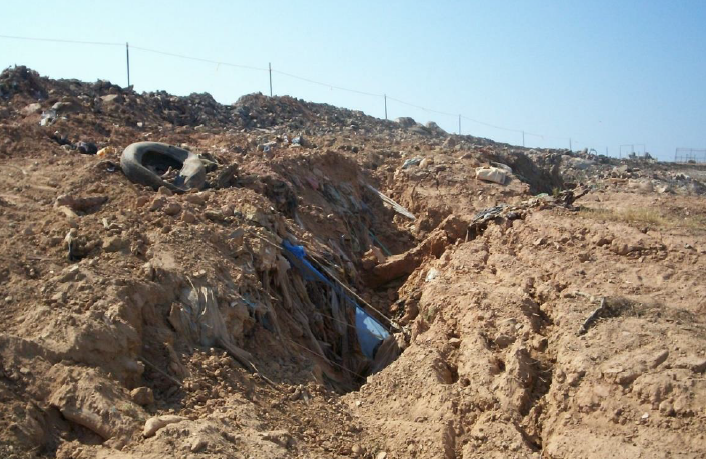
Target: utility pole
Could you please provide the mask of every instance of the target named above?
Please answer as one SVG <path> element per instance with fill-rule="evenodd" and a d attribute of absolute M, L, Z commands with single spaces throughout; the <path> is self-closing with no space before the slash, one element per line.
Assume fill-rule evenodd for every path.
<path fill-rule="evenodd" d="M 572 140 L 570 137 L 569 142 L 570 146 L 569 150 L 572 151 L 573 151 L 572 148 Z"/>
<path fill-rule="evenodd" d="M 525 133 L 526 132 L 522 131 L 522 144 L 524 148 L 525 146 Z"/>
<path fill-rule="evenodd" d="M 606 157 L 610 156 L 609 155 L 608 151 L 608 147 L 606 147 Z"/>
<path fill-rule="evenodd" d="M 272 70 L 271 63 L 267 63 L 269 64 L 269 74 L 270 92 L 270 97 L 274 96 L 273 95 L 272 84 Z"/>
<path fill-rule="evenodd" d="M 387 105 L 387 101 L 386 94 L 384 94 L 384 103 L 385 115 L 385 119 L 388 120 Z"/>
<path fill-rule="evenodd" d="M 129 46 L 127 41 L 126 43 L 126 52 L 127 72 L 127 79 L 128 87 L 130 87 L 130 74 L 129 55 Z"/>
<path fill-rule="evenodd" d="M 461 134 L 461 116 L 459 113 L 458 118 L 458 132 L 460 136 Z"/>

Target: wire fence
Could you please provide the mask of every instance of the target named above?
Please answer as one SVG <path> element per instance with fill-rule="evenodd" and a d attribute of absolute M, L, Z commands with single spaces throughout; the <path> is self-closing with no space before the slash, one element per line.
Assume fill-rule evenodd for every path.
<path fill-rule="evenodd" d="M 573 151 L 577 149 L 584 149 L 596 154 L 603 154 L 603 148 L 606 156 L 610 156 L 609 147 L 600 147 L 596 143 L 578 140 L 572 137 L 555 137 L 487 122 L 467 115 L 429 108 L 381 93 L 377 93 L 339 86 L 288 72 L 272 67 L 270 62 L 267 67 L 251 66 L 224 61 L 197 57 L 149 48 L 127 43 L 90 41 L 5 35 L 0 35 L 1 39 L 57 43 L 62 44 L 110 47 L 125 47 L 127 86 L 131 86 L 130 75 L 130 53 L 136 51 L 143 53 L 213 65 L 217 68 L 228 67 L 267 74 L 269 80 L 270 96 L 273 96 L 273 74 L 334 90 L 371 97 L 379 100 L 384 107 L 385 119 L 388 113 L 388 101 L 404 106 L 419 110 L 427 114 L 434 114 L 457 119 L 458 124 L 457 131 L 459 135 L 463 133 L 464 121 L 503 132 L 517 134 L 516 143 L 525 147 L 527 137 L 538 139 L 543 143 L 549 141 Z M 622 158 L 622 146 L 617 156 Z M 466 126 L 466 134 L 470 130 Z"/>
<path fill-rule="evenodd" d="M 706 149 L 681 148 L 677 148 L 675 152 L 675 157 L 674 161 L 678 163 L 697 164 L 701 164 L 706 163 Z"/>

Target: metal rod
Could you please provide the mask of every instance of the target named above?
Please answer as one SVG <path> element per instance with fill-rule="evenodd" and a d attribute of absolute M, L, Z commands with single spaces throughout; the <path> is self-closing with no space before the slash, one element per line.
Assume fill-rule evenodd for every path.
<path fill-rule="evenodd" d="M 269 78 L 270 90 L 270 94 L 271 98 L 273 96 L 272 83 L 272 70 L 271 63 L 267 63 L 269 64 Z"/>
<path fill-rule="evenodd" d="M 459 113 L 458 118 L 458 126 L 459 124 L 458 131 L 459 135 L 461 135 L 461 116 Z"/>
<path fill-rule="evenodd" d="M 385 115 L 385 119 L 388 120 L 387 103 L 386 93 L 385 95 L 384 93 L 384 103 Z"/>
<path fill-rule="evenodd" d="M 126 52 L 127 72 L 127 84 L 129 88 L 130 86 L 130 72 L 129 53 L 129 46 L 127 42 L 126 43 Z"/>

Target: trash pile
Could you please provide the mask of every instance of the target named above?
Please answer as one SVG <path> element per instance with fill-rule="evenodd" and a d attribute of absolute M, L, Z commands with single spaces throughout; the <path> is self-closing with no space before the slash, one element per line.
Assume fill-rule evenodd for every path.
<path fill-rule="evenodd" d="M 635 157 L 623 159 L 609 158 L 605 156 L 592 154 L 584 152 L 562 154 L 561 161 L 562 174 L 569 182 L 588 184 L 598 187 L 610 187 L 638 193 L 651 193 L 655 191 L 661 194 L 680 195 L 703 195 L 706 191 L 706 168 L 695 165 L 684 165 L 660 163 L 650 158 Z"/>

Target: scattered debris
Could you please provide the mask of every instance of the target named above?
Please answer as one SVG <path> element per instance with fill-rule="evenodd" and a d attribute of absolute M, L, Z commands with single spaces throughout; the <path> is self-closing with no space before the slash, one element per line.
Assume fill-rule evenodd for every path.
<path fill-rule="evenodd" d="M 507 171 L 503 169 L 496 167 L 484 167 L 476 169 L 476 178 L 485 181 L 493 182 L 502 185 L 505 183 L 507 176 Z"/>
<path fill-rule="evenodd" d="M 420 164 L 422 160 L 422 158 L 415 157 L 417 158 L 412 158 L 405 160 L 402 166 L 402 169 L 406 169 L 410 167 L 411 166 L 416 166 Z"/>
<path fill-rule="evenodd" d="M 607 311 L 606 303 L 606 299 L 604 296 L 601 300 L 600 306 L 593 311 L 584 322 L 581 326 L 578 332 L 578 335 L 582 335 L 586 333 L 591 326 Z"/>
<path fill-rule="evenodd" d="M 416 220 L 416 218 L 413 214 L 403 207 L 373 187 L 369 185 L 366 186 L 378 195 L 385 203 L 389 205 L 398 213 L 412 220 Z"/>
<path fill-rule="evenodd" d="M 174 192 L 183 192 L 189 189 L 202 189 L 206 182 L 206 170 L 199 157 L 191 152 L 166 144 L 154 142 L 139 142 L 130 145 L 122 153 L 120 163 L 124 174 L 131 180 L 137 183 L 151 187 L 156 190 L 163 186 Z M 169 173 L 172 168 L 180 171 L 174 178 L 174 183 L 163 180 L 162 176 Z"/>
<path fill-rule="evenodd" d="M 142 435 L 146 438 L 154 436 L 159 430 L 171 424 L 187 421 L 187 418 L 181 416 L 173 415 L 163 415 L 159 416 L 156 416 L 148 419 L 145 423 Z"/>
<path fill-rule="evenodd" d="M 94 143 L 90 142 L 79 141 L 76 145 L 76 148 L 80 153 L 85 154 L 93 155 L 97 154 L 98 150 L 97 146 Z"/>

